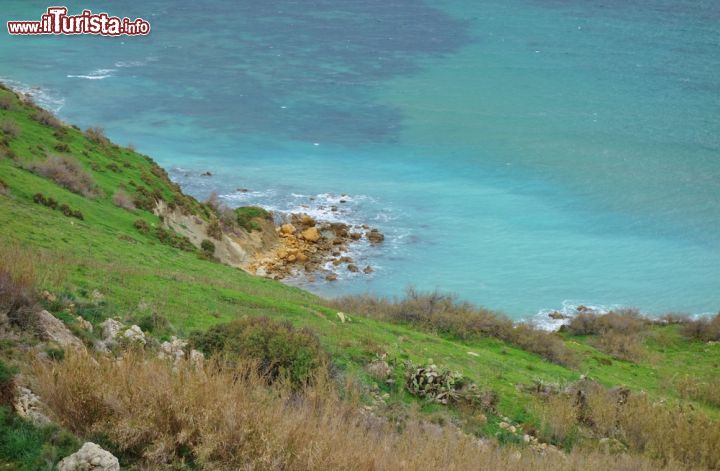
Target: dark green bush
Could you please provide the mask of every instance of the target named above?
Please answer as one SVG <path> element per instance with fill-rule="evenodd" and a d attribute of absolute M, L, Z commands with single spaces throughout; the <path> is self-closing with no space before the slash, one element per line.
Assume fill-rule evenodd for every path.
<path fill-rule="evenodd" d="M 265 317 L 240 319 L 229 323 L 214 326 L 205 332 L 197 332 L 191 335 L 190 340 L 193 347 L 209 355 L 218 354 L 225 354 L 230 361 L 245 358 L 258 361 L 262 373 L 271 381 L 281 378 L 287 378 L 296 386 L 307 384 L 312 378 L 313 374 L 324 364 L 325 355 L 315 334 L 307 329 L 295 330 L 290 322 L 277 322 Z"/>
<path fill-rule="evenodd" d="M 205 239 L 201 242 L 201 248 L 206 254 L 210 255 L 214 255 L 215 251 L 215 244 L 209 240 Z"/>
<path fill-rule="evenodd" d="M 261 230 L 260 226 L 254 219 L 258 218 L 262 219 L 271 220 L 273 215 L 263 208 L 252 206 L 247 207 L 240 207 L 235 209 L 235 215 L 237 224 L 248 232 L 255 230 Z"/>
<path fill-rule="evenodd" d="M 184 251 L 193 252 L 195 251 L 195 247 L 192 243 L 189 238 L 175 233 L 160 226 L 155 228 L 155 234 L 159 241 L 164 244 Z"/>
<path fill-rule="evenodd" d="M 140 232 L 144 234 L 148 234 L 150 229 L 148 224 L 147 223 L 147 222 L 142 219 L 137 219 L 134 223 L 134 227 Z"/>

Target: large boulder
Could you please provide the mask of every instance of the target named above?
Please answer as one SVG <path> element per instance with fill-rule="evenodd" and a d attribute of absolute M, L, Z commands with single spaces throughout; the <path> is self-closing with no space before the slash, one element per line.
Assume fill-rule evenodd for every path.
<path fill-rule="evenodd" d="M 316 227 L 311 227 L 302 231 L 302 235 L 304 239 L 310 242 L 316 242 L 320 239 L 321 235 Z"/>
<path fill-rule="evenodd" d="M 96 444 L 91 442 L 86 442 L 77 452 L 63 459 L 58 465 L 59 471 L 119 471 L 120 467 L 118 459 L 113 455 Z"/>
<path fill-rule="evenodd" d="M 82 347 L 82 341 L 79 339 L 66 327 L 64 323 L 45 310 L 41 310 L 37 315 L 36 320 L 36 326 L 38 334 L 43 340 L 54 342 L 63 347 Z"/>
<path fill-rule="evenodd" d="M 107 342 L 108 341 L 112 341 L 119 334 L 123 327 L 122 323 L 116 320 L 112 319 L 108 319 L 99 325 L 103 330 L 103 340 Z"/>
<path fill-rule="evenodd" d="M 132 325 L 127 329 L 126 329 L 123 335 L 128 340 L 142 345 L 146 345 L 146 339 L 144 334 L 140 327 L 136 325 Z"/>

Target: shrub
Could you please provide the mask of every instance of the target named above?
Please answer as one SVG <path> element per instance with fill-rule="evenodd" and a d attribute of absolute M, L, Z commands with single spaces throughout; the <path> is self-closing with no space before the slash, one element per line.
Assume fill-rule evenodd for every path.
<path fill-rule="evenodd" d="M 4 95 L 0 95 L 0 109 L 5 110 L 10 110 L 14 108 L 15 104 L 15 100 L 9 95 L 3 94 Z"/>
<path fill-rule="evenodd" d="M 156 313 L 153 313 L 142 317 L 137 320 L 136 324 L 145 332 L 149 332 L 157 335 L 158 333 L 165 332 L 169 330 L 171 326 L 169 320 L 165 317 Z"/>
<path fill-rule="evenodd" d="M 636 362 L 645 357 L 646 353 L 639 335 L 634 333 L 623 333 L 615 331 L 609 331 L 599 336 L 600 337 L 591 343 L 600 350 L 618 359 L 627 361 Z"/>
<path fill-rule="evenodd" d="M 10 191 L 9 188 L 9 186 L 4 180 L 0 179 L 0 195 L 8 195 Z"/>
<path fill-rule="evenodd" d="M 212 192 L 206 200 L 205 204 L 212 212 L 217 214 L 222 206 L 218 196 L 216 192 Z"/>
<path fill-rule="evenodd" d="M 142 219 L 137 219 L 133 224 L 135 228 L 139 231 L 144 234 L 148 234 L 150 229 L 150 228 L 146 221 Z"/>
<path fill-rule="evenodd" d="M 21 134 L 21 129 L 15 122 L 6 119 L 0 122 L 0 130 L 7 136 L 14 138 Z"/>
<path fill-rule="evenodd" d="M 649 321 L 641 316 L 637 310 L 619 310 L 600 315 L 585 313 L 581 313 L 571 319 L 570 323 L 567 326 L 567 331 L 573 335 L 600 335 L 609 332 L 613 332 L 629 334 L 640 333 L 646 330 L 650 323 Z"/>
<path fill-rule="evenodd" d="M 66 143 L 57 143 L 54 147 L 55 150 L 59 152 L 69 153 L 70 152 L 70 148 L 68 144 Z"/>
<path fill-rule="evenodd" d="M 307 383 L 322 365 L 325 361 L 325 356 L 315 335 L 307 329 L 295 330 L 290 322 L 278 322 L 263 317 L 259 318 L 246 318 L 211 327 L 206 333 L 194 333 L 191 337 L 191 343 L 199 350 L 207 354 L 224 354 L 232 361 L 241 358 L 259 361 L 259 372 L 273 382 L 280 377 L 289 379 L 296 386 Z"/>
<path fill-rule="evenodd" d="M 135 206 L 129 195 L 121 189 L 118 189 L 113 195 L 112 200 L 114 205 L 118 207 L 132 212 L 135 210 Z"/>
<path fill-rule="evenodd" d="M 210 222 L 207 227 L 206 232 L 207 235 L 217 240 L 222 240 L 223 232 L 219 220 L 214 218 Z"/>
<path fill-rule="evenodd" d="M 391 301 L 367 295 L 349 296 L 336 299 L 331 305 L 342 311 L 359 313 L 370 317 L 393 322 L 408 323 L 421 329 L 463 340 L 469 340 L 485 337 L 493 337 L 516 345 L 528 351 L 535 353 L 552 362 L 569 366 L 577 365 L 577 359 L 557 334 L 546 332 L 525 324 L 516 325 L 510 320 L 489 310 L 475 307 L 467 303 L 457 302 L 453 296 L 437 293 L 423 294 L 409 288 L 404 299 L 397 301 Z"/>
<path fill-rule="evenodd" d="M 711 318 L 704 318 L 692 320 L 688 320 L 682 328 L 681 331 L 684 336 L 690 339 L 706 342 L 713 341 L 720 341 L 720 312 L 717 315 Z"/>
<path fill-rule="evenodd" d="M 201 241 L 201 248 L 206 254 L 211 256 L 214 255 L 215 251 L 215 247 L 214 243 L 209 240 L 205 239 Z"/>
<path fill-rule="evenodd" d="M 235 223 L 247 231 L 250 232 L 254 230 L 261 230 L 260 226 L 254 219 L 258 218 L 268 220 L 272 219 L 272 214 L 263 208 L 252 206 L 247 207 L 240 207 L 235 209 Z"/>
<path fill-rule="evenodd" d="M 120 167 L 116 164 L 116 163 L 112 162 L 105 166 L 114 173 L 120 173 L 121 171 Z"/>
<path fill-rule="evenodd" d="M 105 146 L 110 144 L 109 139 L 105 136 L 103 128 L 99 127 L 90 127 L 85 132 L 85 136 L 92 142 L 99 145 Z"/>
<path fill-rule="evenodd" d="M 161 243 L 185 251 L 191 252 L 195 251 L 195 247 L 192 243 L 189 238 L 175 233 L 160 226 L 155 228 L 155 235 Z"/>
<path fill-rule="evenodd" d="M 63 128 L 63 124 L 51 113 L 45 110 L 40 109 L 35 112 L 32 116 L 34 120 L 44 125 L 57 129 Z"/>
<path fill-rule="evenodd" d="M 75 193 L 85 196 L 95 196 L 99 193 L 93 178 L 76 160 L 69 157 L 48 156 L 47 160 L 32 164 L 31 169 L 34 173 L 50 179 L 59 185 Z"/>

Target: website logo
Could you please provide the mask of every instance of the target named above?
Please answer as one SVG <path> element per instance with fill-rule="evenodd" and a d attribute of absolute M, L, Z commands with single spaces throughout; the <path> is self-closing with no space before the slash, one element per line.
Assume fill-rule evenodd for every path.
<path fill-rule="evenodd" d="M 47 12 L 41 16 L 39 21 L 7 21 L 8 33 L 12 35 L 72 35 L 85 34 L 107 36 L 139 36 L 149 35 L 151 28 L 149 22 L 141 18 L 132 20 L 126 17 L 122 18 L 115 16 L 111 16 L 104 12 L 94 13 L 87 9 L 78 15 L 68 15 L 68 7 L 60 6 L 47 7 Z"/>

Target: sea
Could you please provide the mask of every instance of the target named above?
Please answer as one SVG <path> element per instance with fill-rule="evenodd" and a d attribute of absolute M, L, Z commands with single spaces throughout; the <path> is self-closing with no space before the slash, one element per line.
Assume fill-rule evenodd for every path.
<path fill-rule="evenodd" d="M 546 321 L 548 311 L 572 312 L 580 304 L 602 310 L 632 306 L 650 315 L 677 312 L 699 315 L 720 311 L 720 2 L 713 0 L 274 0 L 261 1 L 125 0 L 82 2 L 65 1 L 71 15 L 85 9 L 149 21 L 153 31 L 145 37 L 55 36 L 0 36 L 0 80 L 30 95 L 65 120 L 83 127 L 101 126 L 112 140 L 154 157 L 188 193 L 202 199 L 215 191 L 228 206 L 259 205 L 283 214 L 302 211 L 322 219 L 374 226 L 387 236 L 383 245 L 358 244 L 350 250 L 357 265 L 374 267 L 373 274 L 351 273 L 340 266 L 338 282 L 292 280 L 298 285 L 327 297 L 363 293 L 397 298 L 410 286 L 426 291 L 439 290 L 519 319 Z M 36 20 L 50 4 L 35 0 L 0 0 L 1 20 Z"/>

